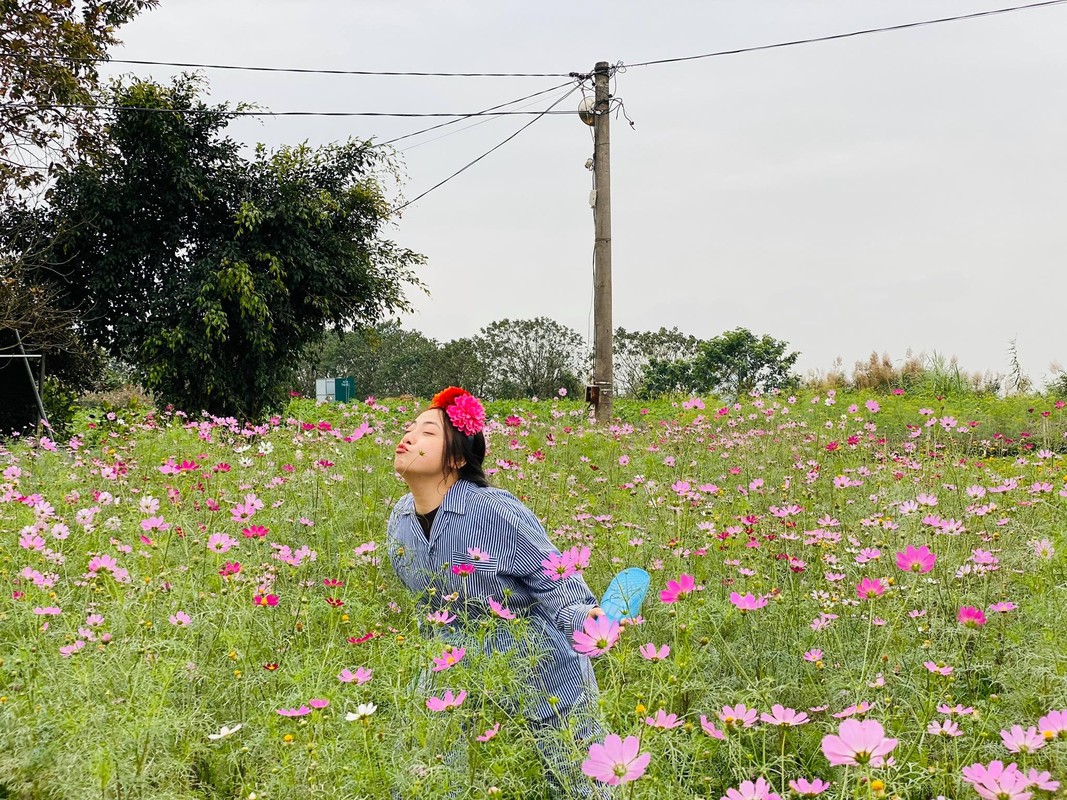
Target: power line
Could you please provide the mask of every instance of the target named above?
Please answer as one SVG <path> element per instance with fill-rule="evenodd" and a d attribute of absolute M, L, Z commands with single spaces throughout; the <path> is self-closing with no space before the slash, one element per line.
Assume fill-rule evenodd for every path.
<path fill-rule="evenodd" d="M 424 113 L 408 112 L 342 111 L 251 111 L 223 110 L 211 108 L 196 108 L 180 109 L 100 104 L 53 104 L 55 105 L 25 106 L 27 112 L 55 110 L 128 111 L 156 113 L 191 114 L 220 114 L 230 117 L 378 117 L 401 118 L 436 118 L 455 117 L 459 121 L 466 118 L 484 116 L 490 117 L 511 116 L 541 116 L 545 114 L 562 115 L 576 115 L 578 111 L 489 111 L 467 112 L 428 112 Z"/>
<path fill-rule="evenodd" d="M 688 61 L 789 47 L 793 46 L 838 40 L 870 34 L 902 30 L 962 20 L 972 19 L 1064 4 L 1067 0 L 1044 0 L 1046 1 L 979 12 L 875 28 L 865 29 L 824 36 L 714 52 L 690 56 L 660 59 L 629 64 L 620 64 L 619 68 L 638 67 Z"/>
<path fill-rule="evenodd" d="M 277 73 L 395 77 L 474 77 L 497 78 L 524 78 L 571 77 L 570 73 L 472 72 L 438 72 L 355 70 L 299 68 L 180 62 L 122 59 L 113 59 L 105 57 L 93 58 L 76 58 L 55 54 L 51 55 L 45 54 L 38 57 L 70 63 L 104 63 L 146 66 L 159 66 L 198 69 L 205 69 Z M 23 54 L 7 50 L 1 52 L 6 56 Z"/>
<path fill-rule="evenodd" d="M 535 117 L 492 148 L 466 164 L 443 180 L 418 195 L 414 198 L 393 209 L 391 213 L 396 213 L 418 201 L 430 193 L 444 185 L 516 137 L 543 117 L 553 112 L 552 110 L 581 87 L 579 83 L 562 95 L 547 108 L 542 111 Z"/>
<path fill-rule="evenodd" d="M 507 106 L 512 105 L 552 92 L 570 85 L 571 81 L 566 82 L 549 88 L 517 99 L 488 108 L 476 113 L 435 125 L 379 143 L 381 145 L 387 145 L 423 134 L 441 128 L 455 124 L 478 114 L 485 114 L 498 110 Z"/>

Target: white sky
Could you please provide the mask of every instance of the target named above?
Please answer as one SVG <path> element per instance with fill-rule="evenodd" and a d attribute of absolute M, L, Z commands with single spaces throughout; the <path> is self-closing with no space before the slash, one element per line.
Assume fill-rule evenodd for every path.
<path fill-rule="evenodd" d="M 674 326 L 704 339 L 738 326 L 786 340 L 801 353 L 798 370 L 828 369 L 838 355 L 848 367 L 878 349 L 900 361 L 907 349 L 958 356 L 964 370 L 1006 372 L 1008 342 L 1015 338 L 1023 366 L 1041 386 L 1054 360 L 1067 365 L 1063 310 L 1067 294 L 1065 203 L 1067 108 L 1066 5 L 818 44 L 629 70 L 618 76 L 616 90 L 637 127 L 612 120 L 614 325 L 637 331 Z M 123 30 L 115 58 L 339 69 L 522 72 L 590 71 L 597 61 L 635 63 L 973 12 L 1014 4 L 1008 0 L 684 0 L 594 2 L 238 0 L 166 0 Z M 411 295 L 418 312 L 403 323 L 441 341 L 467 336 L 496 319 L 547 316 L 590 336 L 592 227 L 586 159 L 593 153 L 589 130 L 570 115 L 544 118 L 498 151 L 405 211 L 392 237 L 430 259 L 422 274 L 432 296 Z M 406 78 L 284 75 L 210 70 L 213 101 L 250 101 L 272 110 L 472 112 L 563 82 L 552 78 Z M 442 121 L 369 118 L 270 118 L 235 122 L 230 133 L 244 142 L 320 144 L 353 136 L 386 139 Z M 505 138 L 530 118 L 507 116 L 407 150 L 405 195 L 412 198 Z M 402 148 L 472 124 L 466 122 L 399 144 Z M 164 79 L 167 68 L 121 68 Z M 550 93 L 530 109 L 543 109 L 558 95 Z M 577 94 L 559 108 L 576 108 Z"/>

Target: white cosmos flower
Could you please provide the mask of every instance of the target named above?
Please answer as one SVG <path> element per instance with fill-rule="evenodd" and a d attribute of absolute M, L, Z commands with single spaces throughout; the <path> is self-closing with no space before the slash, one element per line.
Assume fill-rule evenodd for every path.
<path fill-rule="evenodd" d="M 376 705 L 372 703 L 359 704 L 355 712 L 348 712 L 345 717 L 347 721 L 357 721 L 369 717 L 374 714 L 377 709 Z"/>
<path fill-rule="evenodd" d="M 222 726 L 218 733 L 207 734 L 210 740 L 218 740 L 229 736 L 239 731 L 243 726 L 240 722 L 233 727 Z"/>

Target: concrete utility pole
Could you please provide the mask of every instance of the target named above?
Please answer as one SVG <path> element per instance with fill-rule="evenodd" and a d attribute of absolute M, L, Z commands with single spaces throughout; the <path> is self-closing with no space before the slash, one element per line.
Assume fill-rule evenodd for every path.
<path fill-rule="evenodd" d="M 598 61 L 593 72 L 595 82 L 594 129 L 594 214 L 595 218 L 594 281 L 594 341 L 593 400 L 597 424 L 611 420 L 613 410 L 613 338 L 612 315 L 610 163 L 610 124 L 609 63 Z"/>

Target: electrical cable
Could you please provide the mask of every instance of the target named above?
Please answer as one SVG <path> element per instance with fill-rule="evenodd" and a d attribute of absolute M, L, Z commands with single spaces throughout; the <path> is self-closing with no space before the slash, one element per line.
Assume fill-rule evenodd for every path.
<path fill-rule="evenodd" d="M 966 14 L 875 28 L 865 29 L 830 35 L 720 51 L 690 56 L 660 59 L 620 65 L 629 68 L 681 62 L 789 47 L 800 45 L 838 40 L 869 34 L 896 31 L 956 21 L 972 19 L 1064 4 L 1067 0 L 1043 0 L 1045 1 Z"/>
<path fill-rule="evenodd" d="M 559 115 L 577 115 L 578 111 L 490 111 L 468 112 L 383 112 L 361 111 L 354 112 L 330 111 L 245 111 L 229 110 L 221 111 L 216 108 L 200 108 L 178 109 L 149 107 L 81 104 L 53 104 L 55 105 L 24 106 L 30 112 L 57 110 L 132 111 L 155 113 L 194 114 L 222 114 L 229 117 L 378 117 L 401 118 L 438 118 L 453 117 L 461 119 L 482 116 L 492 117 L 505 116 L 542 116 L 546 114 Z"/>
<path fill-rule="evenodd" d="M 555 113 L 553 109 L 580 88 L 581 84 L 579 83 L 554 101 L 549 107 L 538 113 L 536 117 L 522 126 L 506 138 L 444 179 L 415 197 L 392 209 L 392 213 L 396 213 L 411 205 L 447 183 L 516 137 L 521 133 L 548 114 Z"/>

